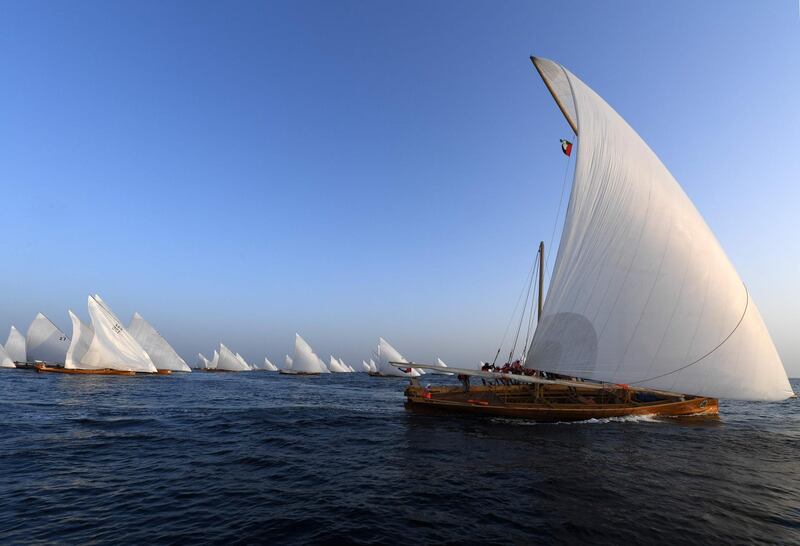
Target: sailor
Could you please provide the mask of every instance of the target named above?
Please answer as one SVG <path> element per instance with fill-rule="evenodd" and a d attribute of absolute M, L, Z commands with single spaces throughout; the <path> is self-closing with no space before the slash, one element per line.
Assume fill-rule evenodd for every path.
<path fill-rule="evenodd" d="M 491 371 L 493 367 L 492 365 L 487 362 L 483 362 L 481 367 L 481 371 Z"/>
<path fill-rule="evenodd" d="M 470 388 L 470 377 L 467 375 L 462 374 L 458 374 L 457 378 L 463 383 L 464 387 L 464 393 L 469 392 Z"/>

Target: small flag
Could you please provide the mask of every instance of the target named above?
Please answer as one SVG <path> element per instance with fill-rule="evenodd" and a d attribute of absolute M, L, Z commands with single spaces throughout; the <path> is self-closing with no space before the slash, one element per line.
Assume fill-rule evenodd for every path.
<path fill-rule="evenodd" d="M 567 156 L 571 156 L 572 146 L 573 146 L 572 142 L 562 139 L 560 139 L 562 151 Z"/>

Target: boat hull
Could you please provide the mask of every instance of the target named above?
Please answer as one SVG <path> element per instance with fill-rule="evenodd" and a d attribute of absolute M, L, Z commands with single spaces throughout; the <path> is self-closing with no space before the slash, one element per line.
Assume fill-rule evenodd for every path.
<path fill-rule="evenodd" d="M 69 369 L 61 367 L 51 367 L 43 365 L 35 365 L 37 372 L 44 373 L 58 373 L 76 375 L 110 375 L 131 376 L 136 374 L 136 372 L 123 370 L 103 369 L 92 370 L 84 369 Z"/>
<path fill-rule="evenodd" d="M 527 419 L 539 422 L 570 422 L 630 416 L 679 417 L 690 416 L 712 416 L 718 414 L 718 400 L 711 398 L 688 396 L 664 397 L 645 402 L 626 399 L 625 393 L 609 392 L 608 397 L 613 399 L 605 402 L 595 394 L 589 399 L 585 393 L 577 393 L 564 388 L 546 389 L 539 393 L 534 402 L 516 402 L 512 398 L 524 398 L 525 392 L 533 392 L 532 388 L 525 386 L 507 386 L 472 389 L 466 392 L 461 389 L 437 389 L 429 390 L 413 386 L 406 389 L 406 410 L 422 413 L 442 413 Z"/>

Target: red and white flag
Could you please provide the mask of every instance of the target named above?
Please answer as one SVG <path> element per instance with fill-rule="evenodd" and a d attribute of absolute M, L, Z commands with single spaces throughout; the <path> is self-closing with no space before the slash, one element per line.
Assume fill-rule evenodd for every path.
<path fill-rule="evenodd" d="M 573 143 L 563 139 L 560 139 L 562 151 L 566 156 L 570 156 L 571 154 Z"/>

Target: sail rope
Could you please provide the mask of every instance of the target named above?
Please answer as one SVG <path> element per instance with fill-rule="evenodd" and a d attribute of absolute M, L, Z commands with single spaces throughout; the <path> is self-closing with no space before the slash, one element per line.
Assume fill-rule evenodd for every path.
<path fill-rule="evenodd" d="M 745 291 L 746 299 L 744 310 L 739 320 L 736 325 L 732 330 L 719 344 L 702 356 L 694 361 L 681 367 L 663 374 L 638 381 L 632 384 L 639 384 L 651 381 L 665 377 L 681 371 L 700 362 L 712 354 L 728 341 L 738 329 L 745 317 L 749 306 L 749 292 L 745 284 L 743 282 L 743 287 Z"/>
<path fill-rule="evenodd" d="M 509 353 L 509 357 L 508 361 L 509 363 L 513 361 L 513 356 L 515 352 L 526 311 L 529 297 L 530 298 L 532 286 L 534 282 L 535 274 L 538 268 L 537 267 L 538 260 L 534 259 L 534 261 L 529 279 L 526 296 L 521 311 L 519 323 L 511 349 Z"/>
<path fill-rule="evenodd" d="M 528 324 L 525 341 L 521 355 L 521 358 L 524 363 L 527 359 L 527 353 L 530 347 L 529 341 L 532 344 L 532 335 L 535 329 L 534 327 L 534 323 L 537 318 L 537 316 L 534 311 L 534 307 L 538 291 L 542 288 L 537 284 L 534 290 L 533 296 L 531 299 Z M 535 269 L 538 273 L 538 265 L 540 262 L 538 259 Z"/>
<path fill-rule="evenodd" d="M 555 234 L 557 229 L 558 223 L 560 216 L 560 211 L 562 206 L 570 164 L 571 156 L 565 156 L 565 165 L 559 202 L 557 209 L 557 213 L 554 219 L 554 223 L 549 244 L 548 249 L 552 249 L 553 247 Z M 548 251 L 548 255 L 545 256 L 545 271 L 549 270 L 547 261 L 549 258 L 550 251 Z"/>
<path fill-rule="evenodd" d="M 523 295 L 533 276 L 535 265 L 535 261 L 532 265 L 525 282 L 522 287 L 515 306 L 510 317 L 496 354 L 491 365 L 495 365 L 504 344 L 520 303 Z"/>

